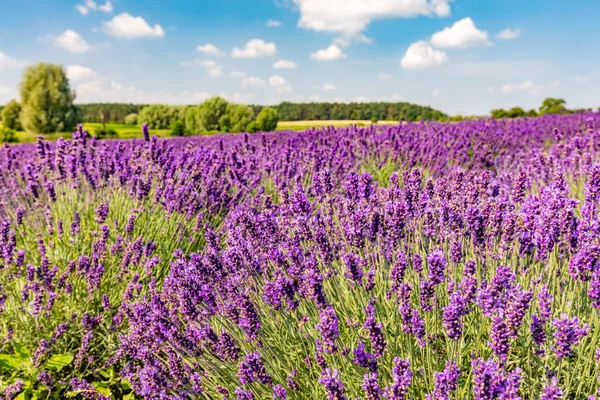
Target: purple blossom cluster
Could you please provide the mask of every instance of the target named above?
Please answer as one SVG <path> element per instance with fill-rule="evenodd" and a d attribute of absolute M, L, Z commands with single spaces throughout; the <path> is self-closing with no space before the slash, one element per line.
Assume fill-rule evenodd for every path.
<path fill-rule="evenodd" d="M 168 139 L 153 138 L 147 126 L 143 127 L 144 140 L 102 141 L 91 137 L 80 127 L 71 140 L 2 147 L 0 156 L 0 354 L 8 360 L 27 356 L 32 367 L 0 372 L 4 397 L 13 398 L 27 390 L 38 390 L 46 398 L 119 398 L 125 396 L 152 399 L 291 399 L 308 398 L 388 400 L 415 399 L 541 399 L 578 398 L 596 393 L 597 360 L 590 356 L 599 346 L 600 262 L 600 116 L 594 113 L 510 121 L 484 120 L 452 124 L 424 123 L 385 127 L 351 128 Z"/>

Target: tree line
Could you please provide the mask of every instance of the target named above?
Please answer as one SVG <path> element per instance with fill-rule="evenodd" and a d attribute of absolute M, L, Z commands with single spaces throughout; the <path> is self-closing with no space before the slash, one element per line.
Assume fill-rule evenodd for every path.
<path fill-rule="evenodd" d="M 541 115 L 554 114 L 568 114 L 586 111 L 591 111 L 591 109 L 568 109 L 566 106 L 566 102 L 564 99 L 556 98 L 546 98 L 538 110 L 533 109 L 526 111 L 520 107 L 514 107 L 508 110 L 500 109 L 495 109 L 491 110 L 491 117 L 495 119 L 529 117 L 536 117 Z"/>

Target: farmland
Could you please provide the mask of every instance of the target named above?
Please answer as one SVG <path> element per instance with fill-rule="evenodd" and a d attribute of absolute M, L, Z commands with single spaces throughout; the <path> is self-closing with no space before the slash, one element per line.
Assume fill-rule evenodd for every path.
<path fill-rule="evenodd" d="M 600 246 L 598 239 L 600 192 L 600 115 L 589 113 L 522 119 L 343 127 L 267 133 L 161 138 L 145 129 L 139 139 L 101 141 L 88 137 L 81 126 L 70 138 L 6 146 L 0 150 L 0 316 L 0 376 L 6 398 L 62 398 L 79 395 L 87 398 L 312 399 L 561 399 L 595 398 L 598 388 L 600 333 Z M 119 126 L 119 136 L 136 132 Z"/>

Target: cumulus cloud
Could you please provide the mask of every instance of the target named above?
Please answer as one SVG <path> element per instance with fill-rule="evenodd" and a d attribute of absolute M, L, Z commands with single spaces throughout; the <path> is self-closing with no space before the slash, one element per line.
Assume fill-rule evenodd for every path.
<path fill-rule="evenodd" d="M 297 66 L 298 65 L 294 62 L 286 60 L 279 60 L 273 64 L 273 68 L 276 69 L 295 69 Z"/>
<path fill-rule="evenodd" d="M 443 51 L 435 50 L 425 41 L 420 41 L 410 45 L 400 63 L 403 68 L 408 69 L 420 69 L 437 68 L 445 65 L 448 61 L 448 57 Z"/>
<path fill-rule="evenodd" d="M 207 75 L 211 77 L 223 77 L 242 78 L 246 76 L 246 73 L 237 71 L 233 71 L 226 73 L 223 66 L 218 62 L 214 60 L 207 60 L 193 59 L 195 60 L 180 62 L 181 67 L 199 67 L 205 70 Z"/>
<path fill-rule="evenodd" d="M 97 78 L 98 74 L 91 68 L 78 65 L 71 65 L 67 67 L 66 71 L 68 79 L 72 82 L 79 82 L 83 81 L 90 80 Z"/>
<path fill-rule="evenodd" d="M 198 51 L 206 54 L 215 55 L 224 55 L 225 53 L 215 46 L 212 44 L 208 43 L 204 45 L 199 45 L 197 48 Z"/>
<path fill-rule="evenodd" d="M 55 46 L 63 49 L 68 51 L 72 53 L 84 53 L 90 50 L 91 46 L 76 32 L 72 30 L 68 29 L 59 35 L 50 37 L 52 41 Z"/>
<path fill-rule="evenodd" d="M 393 76 L 391 74 L 380 72 L 377 76 L 378 79 L 381 80 L 389 80 L 393 78 Z"/>
<path fill-rule="evenodd" d="M 311 58 L 320 61 L 333 61 L 343 59 L 348 56 L 336 45 L 332 44 L 326 49 L 321 49 L 316 52 L 311 54 Z"/>
<path fill-rule="evenodd" d="M 91 0 L 85 0 L 83 5 L 77 4 L 75 7 L 80 14 L 85 16 L 91 11 L 101 11 L 106 13 L 110 13 L 114 10 L 111 1 L 107 0 L 104 5 L 98 5 L 95 1 Z"/>
<path fill-rule="evenodd" d="M 0 72 L 1 72 L 8 69 L 17 69 L 24 68 L 28 63 L 27 61 L 21 60 L 14 58 L 11 57 L 4 53 L 5 52 L 0 51 Z"/>
<path fill-rule="evenodd" d="M 135 17 L 127 13 L 123 13 L 116 16 L 109 21 L 104 23 L 102 29 L 108 34 L 115 37 L 129 39 L 147 37 L 162 37 L 165 35 L 162 27 L 158 24 L 151 26 L 147 23 L 145 19 L 139 16 Z"/>
<path fill-rule="evenodd" d="M 337 89 L 335 85 L 333 84 L 327 83 L 323 86 L 322 90 L 325 91 L 333 91 Z"/>
<path fill-rule="evenodd" d="M 266 42 L 260 39 L 251 39 L 242 49 L 235 47 L 232 51 L 232 57 L 237 58 L 254 58 L 266 56 L 271 56 L 276 55 L 277 49 L 275 44 Z"/>
<path fill-rule="evenodd" d="M 435 33 L 431 38 L 430 42 L 434 47 L 443 48 L 462 48 L 481 47 L 489 45 L 488 34 L 487 32 L 479 30 L 472 19 L 467 17 L 456 22 L 450 27 L 448 27 L 439 32 Z"/>
<path fill-rule="evenodd" d="M 267 27 L 278 27 L 282 26 L 282 23 L 279 21 L 270 19 L 270 20 L 267 21 L 266 24 Z"/>
<path fill-rule="evenodd" d="M 269 85 L 273 88 L 279 93 L 288 93 L 292 91 L 292 89 L 289 85 L 285 78 L 282 77 L 277 75 L 274 75 L 269 78 Z"/>
<path fill-rule="evenodd" d="M 496 34 L 496 38 L 500 40 L 512 40 L 517 38 L 520 37 L 521 33 L 520 29 L 512 29 L 508 28 L 501 31 Z"/>
<path fill-rule="evenodd" d="M 246 88 L 247 87 L 262 87 L 266 86 L 266 82 L 264 80 L 254 76 L 250 76 L 242 80 L 242 87 Z"/>
<path fill-rule="evenodd" d="M 450 15 L 450 0 L 326 0 L 293 0 L 300 13 L 300 19 L 297 26 L 311 30 L 341 33 L 347 36 L 354 36 L 360 34 L 373 21 L 378 19 L 405 18 L 419 16 L 436 16 L 445 17 Z"/>

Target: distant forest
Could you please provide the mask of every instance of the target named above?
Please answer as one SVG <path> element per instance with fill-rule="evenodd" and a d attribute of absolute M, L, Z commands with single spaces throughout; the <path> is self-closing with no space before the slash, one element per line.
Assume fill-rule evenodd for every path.
<path fill-rule="evenodd" d="M 298 103 L 284 102 L 274 107 L 277 111 L 280 121 L 327 120 L 388 120 L 399 121 L 442 120 L 446 119 L 447 115 L 430 107 L 426 107 L 404 102 L 394 103 L 379 102 L 375 103 Z M 148 105 L 117 103 L 78 104 L 84 122 L 109 122 L 124 123 L 127 116 L 131 114 L 137 114 Z M 264 106 L 250 105 L 257 116 Z"/>

